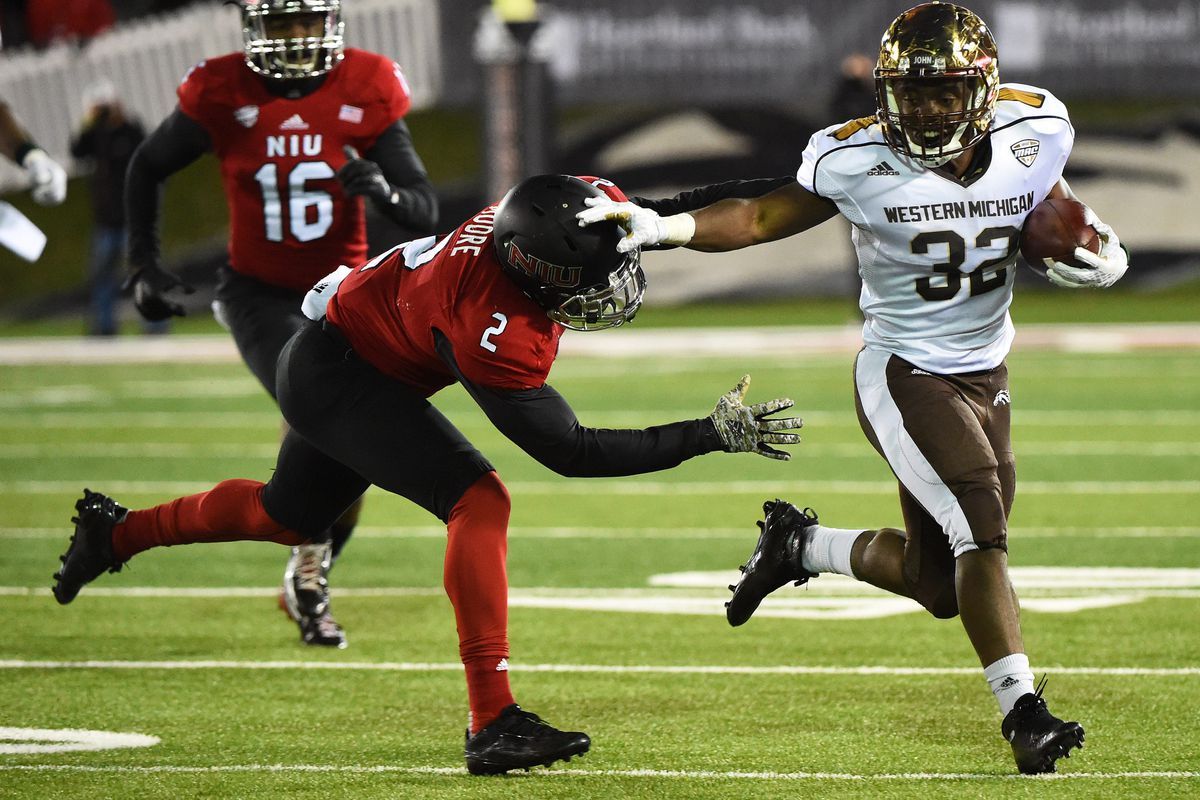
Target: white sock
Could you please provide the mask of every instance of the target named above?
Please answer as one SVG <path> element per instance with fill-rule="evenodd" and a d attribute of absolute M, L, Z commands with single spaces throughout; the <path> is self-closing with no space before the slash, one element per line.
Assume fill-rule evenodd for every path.
<path fill-rule="evenodd" d="M 865 529 L 838 529 L 817 525 L 808 532 L 808 538 L 801 555 L 802 566 L 810 572 L 823 573 L 833 572 L 855 578 L 851 566 L 851 552 L 855 542 Z"/>
<path fill-rule="evenodd" d="M 1007 715 L 1012 709 L 1017 699 L 1025 694 L 1034 692 L 1034 677 L 1030 669 L 1027 655 L 1020 653 L 1014 653 L 999 659 L 984 669 L 984 675 L 999 704 L 1002 715 Z"/>

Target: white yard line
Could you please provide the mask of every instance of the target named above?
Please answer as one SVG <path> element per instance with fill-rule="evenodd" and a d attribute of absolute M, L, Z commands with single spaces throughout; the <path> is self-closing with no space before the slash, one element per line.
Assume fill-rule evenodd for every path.
<path fill-rule="evenodd" d="M 638 540 L 743 540 L 757 536 L 757 531 L 750 525 L 739 527 L 717 528 L 608 527 L 511 526 L 508 531 L 509 538 L 527 539 Z M 1187 526 L 1133 527 L 1107 527 L 1063 526 L 1059 527 L 1030 527 L 1010 528 L 1009 535 L 1012 539 L 1053 538 L 1119 539 L 1200 538 L 1200 527 Z M 355 528 L 354 536 L 361 539 L 443 539 L 446 535 L 446 527 L 429 525 L 415 526 L 360 526 Z M 0 527 L 0 539 L 66 539 L 71 528 L 66 525 L 51 527 Z"/>
<path fill-rule="evenodd" d="M 589 481 L 513 481 L 505 483 L 511 493 L 523 495 L 651 496 L 730 495 L 796 495 L 799 491 L 808 496 L 820 494 L 896 494 L 896 483 L 889 481 L 672 481 L 598 479 Z M 0 481 L 0 494 L 52 495 L 78 493 L 84 485 L 111 494 L 185 495 L 210 490 L 214 483 L 199 481 L 135 481 L 74 479 L 70 480 L 20 480 Z M 1200 480 L 1168 480 L 1164 481 L 1023 481 L 1019 487 L 1021 494 L 1056 495 L 1200 495 Z"/>
<path fill-rule="evenodd" d="M 581 674 L 754 675 L 799 675 L 920 676 L 939 677 L 977 675 L 981 672 L 975 667 L 838 666 L 647 665 L 547 664 L 523 664 L 510 662 L 510 670 L 524 672 Z M 307 661 L 166 660 L 154 661 L 93 660 L 70 661 L 1 659 L 0 669 L 105 669 L 128 670 L 238 670 L 261 671 L 286 670 L 318 670 L 386 672 L 462 672 L 462 663 Z M 1037 665 L 1035 671 L 1048 671 L 1058 675 L 1129 677 L 1200 677 L 1200 667 L 1156 668 L 1128 667 L 1074 667 Z"/>
<path fill-rule="evenodd" d="M 519 776 L 519 780 L 586 778 L 634 778 L 688 780 L 827 781 L 869 782 L 876 781 L 1022 781 L 1041 782 L 1052 781 L 1158 779 L 1171 780 L 1200 778 L 1200 771 L 1067 772 L 1029 776 L 995 773 L 862 773 L 689 770 L 628 769 L 582 769 L 566 766 L 552 769 L 542 769 Z M 420 775 L 455 777 L 468 775 L 465 768 L 428 766 L 283 764 L 113 766 L 66 764 L 0 764 L 0 772 L 98 773 L 120 775 L 155 774 L 308 773 Z"/>
<path fill-rule="evenodd" d="M 277 412 L 176 410 L 142 411 L 46 411 L 27 409 L 8 409 L 0 419 L 0 428 L 38 429 L 43 428 L 100 429 L 105 430 L 117 427 L 150 428 L 222 428 L 237 429 L 251 427 L 268 429 L 279 424 L 280 417 Z M 1018 408 L 1013 412 L 1014 426 L 1019 427 L 1081 428 L 1164 427 L 1200 427 L 1200 410 L 1192 409 L 1125 410 L 1117 409 L 1086 409 L 1022 410 Z M 695 417 L 701 410 L 696 407 L 614 411 L 610 409 L 576 409 L 576 413 L 585 424 L 616 426 L 634 426 Z M 808 426 L 837 427 L 859 427 L 853 410 L 803 410 L 798 411 Z M 465 428 L 491 426 L 481 417 L 473 417 L 455 422 Z"/>
<path fill-rule="evenodd" d="M 0 459 L 76 458 L 102 458 L 106 460 L 140 459 L 147 458 L 181 460 L 201 457 L 218 458 L 275 458 L 279 448 L 277 443 L 251 444 L 210 440 L 206 442 L 163 442 L 141 443 L 89 442 L 55 442 L 0 444 Z M 1016 448 L 1019 456 L 1082 456 L 1189 457 L 1200 456 L 1200 442 L 1079 441 L 1017 443 Z M 806 443 L 801 447 L 804 457 L 830 457 L 874 460 L 879 457 L 865 442 L 861 443 L 829 444 Z"/>
<path fill-rule="evenodd" d="M 631 329 L 600 336 L 569 335 L 562 339 L 561 350 L 564 355 L 604 358 L 625 358 L 641 356 L 670 356 L 676 358 L 698 358 L 747 353 L 757 356 L 802 356 L 808 354 L 853 354 L 861 345 L 861 327 L 854 324 L 839 326 L 786 326 L 719 328 Z M 218 335 L 175 335 L 148 340 L 144 337 L 134 338 L 99 339 L 64 337 L 17 338 L 0 340 L 0 365 L 152 363 L 235 363 L 239 357 L 230 336 Z M 1189 323 L 1021 325 L 1014 345 L 1017 350 L 1049 350 L 1065 352 L 1123 352 L 1145 349 L 1200 348 L 1200 326 Z"/>

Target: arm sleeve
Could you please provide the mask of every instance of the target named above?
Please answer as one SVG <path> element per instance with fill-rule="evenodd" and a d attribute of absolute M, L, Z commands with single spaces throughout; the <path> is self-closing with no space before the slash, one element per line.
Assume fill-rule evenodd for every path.
<path fill-rule="evenodd" d="M 422 161 L 416 151 L 409 129 L 403 120 L 397 119 L 381 133 L 364 156 L 379 165 L 386 179 L 392 188 L 391 203 L 376 203 L 377 208 L 395 222 L 420 232 L 431 233 L 436 228 L 438 213 L 437 198 Z"/>
<path fill-rule="evenodd" d="M 737 180 L 705 186 L 682 192 L 671 198 L 661 199 L 651 199 L 635 196 L 628 199 L 639 206 L 653 210 L 661 216 L 665 216 L 694 211 L 727 198 L 754 198 L 762 196 L 794 181 L 792 175 L 773 178 L 762 178 L 746 180 Z"/>
<path fill-rule="evenodd" d="M 158 262 L 160 254 L 158 227 L 162 183 L 171 175 L 196 160 L 211 148 L 208 135 L 200 125 L 177 108 L 136 149 L 130 162 L 126 176 L 125 201 L 128 224 L 128 259 L 132 269 Z"/>
<path fill-rule="evenodd" d="M 721 449 L 721 443 L 712 422 L 705 418 L 639 429 L 604 429 L 583 427 L 567 401 L 547 383 L 536 389 L 505 392 L 484 387 L 465 378 L 458 369 L 449 339 L 437 332 L 435 337 L 438 353 L 498 430 L 541 464 L 561 475 L 569 477 L 599 477 L 632 475 L 671 468 L 692 457 Z"/>

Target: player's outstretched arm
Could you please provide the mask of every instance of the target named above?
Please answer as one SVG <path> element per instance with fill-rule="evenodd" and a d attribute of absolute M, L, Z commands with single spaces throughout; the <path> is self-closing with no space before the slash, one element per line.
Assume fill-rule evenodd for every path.
<path fill-rule="evenodd" d="M 544 466 L 566 477 L 604 477 L 633 475 L 672 468 L 687 459 L 715 451 L 752 452 L 774 459 L 787 459 L 787 455 L 773 446 L 798 443 L 800 438 L 792 432 L 802 426 L 799 418 L 773 418 L 769 416 L 791 407 L 793 401 L 783 398 L 747 406 L 743 402 L 749 382 L 748 375 L 732 390 L 721 397 L 710 416 L 640 429 L 612 429 L 592 428 L 581 425 L 569 403 L 549 383 L 535 389 L 507 391 L 485 387 L 461 374 L 449 341 L 440 335 L 434 336 L 440 356 L 499 431 Z"/>
<path fill-rule="evenodd" d="M 142 316 L 151 322 L 185 314 L 182 305 L 166 296 L 175 288 L 191 294 L 192 288 L 161 268 L 158 229 L 162 185 L 168 177 L 193 162 L 210 149 L 209 137 L 201 125 L 176 108 L 134 152 L 126 175 L 125 201 L 128 224 L 128 256 L 131 272 L 124 288 L 133 288 L 135 304 Z"/>
<path fill-rule="evenodd" d="M 1050 259 L 1045 261 L 1047 279 L 1062 288 L 1107 288 L 1116 283 L 1128 269 L 1128 251 L 1122 244 L 1112 227 L 1101 221 L 1092 209 L 1088 206 L 1085 219 L 1096 231 L 1100 237 L 1101 247 L 1099 253 L 1093 253 L 1082 247 L 1076 248 L 1073 255 L 1076 261 L 1083 263 L 1085 267 L 1074 266 Z M 1082 202 L 1072 191 L 1064 179 L 1059 181 L 1047 197 L 1072 199 Z"/>
<path fill-rule="evenodd" d="M 39 205 L 52 206 L 61 204 L 66 199 L 68 178 L 65 169 L 33 142 L 30 136 L 17 120 L 6 103 L 0 100 L 0 152 L 24 168 L 30 180 L 32 197 Z"/>
<path fill-rule="evenodd" d="M 760 197 L 747 199 L 727 198 L 697 211 L 663 217 L 650 209 L 640 207 L 630 202 L 616 202 L 606 198 L 590 198 L 585 201 L 590 207 L 577 215 L 581 226 L 604 220 L 616 221 L 627 229 L 628 233 L 618 244 L 618 251 L 629 252 L 639 247 L 661 244 L 682 245 L 695 250 L 713 252 L 733 250 L 790 236 L 808 229 L 834 216 L 838 212 L 834 204 L 807 191 L 794 181 Z"/>

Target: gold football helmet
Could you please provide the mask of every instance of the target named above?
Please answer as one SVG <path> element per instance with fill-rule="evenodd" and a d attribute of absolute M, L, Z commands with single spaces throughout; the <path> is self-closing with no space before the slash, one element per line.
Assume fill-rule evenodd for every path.
<path fill-rule="evenodd" d="M 913 158 L 928 167 L 940 166 L 979 142 L 987 133 L 994 118 L 999 86 L 996 41 L 981 18 L 966 8 L 949 3 L 931 2 L 909 9 L 895 19 L 883 36 L 875 76 L 879 120 L 892 148 L 900 154 Z"/>
<path fill-rule="evenodd" d="M 344 57 L 343 23 L 340 12 L 340 0 L 244 0 L 241 4 L 244 52 L 247 65 L 255 72 L 276 79 L 310 78 L 324 74 L 334 68 Z"/>

